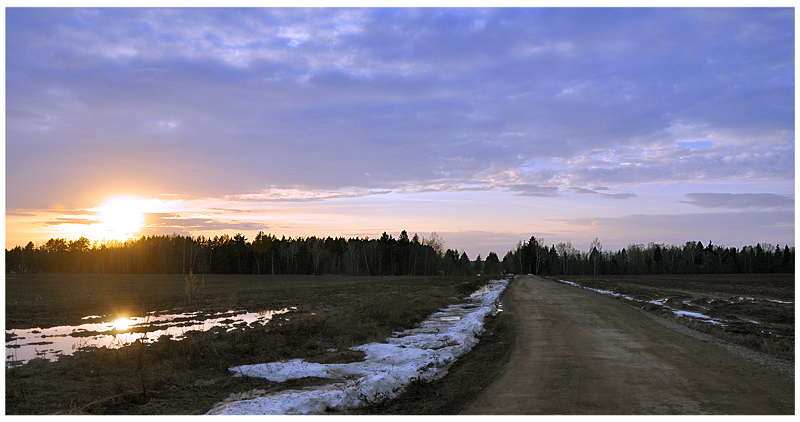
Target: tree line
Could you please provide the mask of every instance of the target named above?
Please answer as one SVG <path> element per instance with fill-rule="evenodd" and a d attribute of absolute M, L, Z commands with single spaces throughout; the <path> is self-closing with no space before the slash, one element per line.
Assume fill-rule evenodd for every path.
<path fill-rule="evenodd" d="M 582 252 L 573 247 L 571 242 L 554 244 L 549 247 L 541 240 L 533 236 L 526 242 L 519 242 L 514 250 L 508 252 L 503 259 L 504 268 L 510 272 L 540 275 L 580 275 L 671 274 L 724 274 L 747 273 L 794 273 L 794 247 L 784 246 L 783 248 L 766 243 L 760 243 L 755 246 L 745 246 L 740 249 L 715 245 L 710 240 L 706 246 L 700 241 L 688 241 L 680 246 L 651 243 L 647 244 L 630 244 L 625 248 L 615 251 L 605 251 L 597 238 L 591 243 L 589 252 Z"/>
<path fill-rule="evenodd" d="M 331 237 L 286 238 L 259 232 L 251 242 L 243 234 L 216 236 L 212 238 L 177 235 L 144 236 L 123 242 L 113 241 L 92 243 L 84 237 L 74 240 L 54 238 L 37 247 L 32 242 L 6 251 L 6 273 L 120 273 L 131 274 L 176 273 L 241 274 L 324 274 L 365 276 L 376 275 L 465 275 L 474 273 L 474 266 L 465 253 L 450 249 L 444 250 L 443 241 L 434 231 L 429 238 L 421 238 L 416 234 L 410 238 L 404 229 L 397 239 L 384 232 L 379 239 Z M 496 264 L 496 273 L 501 271 Z"/>
<path fill-rule="evenodd" d="M 216 236 L 212 238 L 174 235 L 145 236 L 125 241 L 91 242 L 83 237 L 73 241 L 55 237 L 37 247 L 33 242 L 6 251 L 6 273 L 73 273 L 148 274 L 158 273 L 259 274 L 325 274 L 363 276 L 380 275 L 460 275 L 514 273 L 545 275 L 688 274 L 725 273 L 794 273 L 794 247 L 759 244 L 738 249 L 692 241 L 680 246 L 660 244 L 631 244 L 617 251 L 605 251 L 597 238 L 592 242 L 588 252 L 578 251 L 570 242 L 546 245 L 542 239 L 533 236 L 526 242 L 521 241 L 500 260 L 496 252 L 490 252 L 484 259 L 479 255 L 472 261 L 465 252 L 454 249 L 444 249 L 443 240 L 434 232 L 428 238 L 410 237 L 403 230 L 397 239 L 384 232 L 379 239 L 331 237 L 286 238 L 259 232 L 251 242 L 241 234 Z"/>

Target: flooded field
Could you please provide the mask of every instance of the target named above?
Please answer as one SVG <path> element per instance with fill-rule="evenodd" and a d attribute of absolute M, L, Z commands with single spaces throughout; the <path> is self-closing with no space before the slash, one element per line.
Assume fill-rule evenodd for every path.
<path fill-rule="evenodd" d="M 124 347 L 138 341 L 150 343 L 164 336 L 176 340 L 184 339 L 186 333 L 192 331 L 204 332 L 213 329 L 219 329 L 227 331 L 239 328 L 254 327 L 268 323 L 274 315 L 287 313 L 291 309 L 285 308 L 280 310 L 256 312 L 232 311 L 208 314 L 200 311 L 175 314 L 154 311 L 145 316 L 133 317 L 123 317 L 107 321 L 108 316 L 88 316 L 81 318 L 89 322 L 75 326 L 58 326 L 46 328 L 16 329 L 6 330 L 6 366 L 21 365 L 35 358 L 40 358 L 55 361 L 61 356 L 72 355 L 75 351 L 101 347 L 114 348 Z"/>
<path fill-rule="evenodd" d="M 232 394 L 259 389 L 276 392 L 306 386 L 317 381 L 312 378 L 277 382 L 251 377 L 234 377 L 229 367 L 295 359 L 324 364 L 348 363 L 363 360 L 366 352 L 349 350 L 355 346 L 383 341 L 394 333 L 414 328 L 433 313 L 460 302 L 490 280 L 482 277 L 379 277 L 214 275 L 196 276 L 202 287 L 197 295 L 187 296 L 185 275 L 139 275 L 11 274 L 6 277 L 6 339 L 11 348 L 7 362 L 23 363 L 6 367 L 6 414 L 203 414 Z M 33 359 L 23 354 L 25 346 L 42 353 Z M 96 339 L 95 347 L 77 349 Z"/>

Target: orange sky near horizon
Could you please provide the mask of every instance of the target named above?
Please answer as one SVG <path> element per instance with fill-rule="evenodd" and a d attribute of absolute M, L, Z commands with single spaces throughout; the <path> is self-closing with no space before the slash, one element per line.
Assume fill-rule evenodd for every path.
<path fill-rule="evenodd" d="M 747 8 L 366 8 L 92 8 L 10 7 L 5 9 L 5 248 L 55 238 L 124 239 L 130 236 L 178 234 L 209 237 L 242 233 L 251 241 L 258 231 L 286 237 L 380 237 L 381 233 L 439 234 L 449 248 L 484 257 L 492 250 L 500 256 L 534 235 L 548 245 L 566 242 L 585 252 L 596 237 L 607 251 L 650 242 L 680 245 L 693 240 L 734 247 L 763 243 L 795 245 L 795 11 L 793 7 Z"/>

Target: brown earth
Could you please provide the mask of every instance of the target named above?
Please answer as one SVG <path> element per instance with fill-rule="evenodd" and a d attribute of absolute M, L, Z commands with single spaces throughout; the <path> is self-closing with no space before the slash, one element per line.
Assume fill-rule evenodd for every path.
<path fill-rule="evenodd" d="M 5 368 L 5 414 L 203 414 L 230 395 L 254 390 L 279 391 L 319 384 L 319 379 L 292 380 L 280 383 L 249 377 L 235 377 L 227 368 L 239 365 L 300 358 L 322 363 L 345 363 L 362 358 L 361 354 L 344 351 L 349 347 L 387 338 L 394 332 L 411 328 L 441 308 L 458 302 L 489 280 L 479 277 L 379 277 L 252 275 L 201 275 L 204 296 L 191 300 L 186 296 L 186 275 L 72 274 L 15 274 L 6 276 L 5 293 L 6 328 L 24 328 L 79 324 L 86 315 L 106 315 L 109 321 L 121 316 L 146 315 L 149 311 L 162 310 L 166 313 L 200 312 L 198 319 L 219 312 L 256 312 L 297 306 L 291 313 L 276 316 L 267 325 L 231 330 L 189 331 L 183 341 L 163 337 L 152 343 L 135 342 L 123 348 L 90 348 L 52 362 L 37 358 L 21 365 Z"/>
<path fill-rule="evenodd" d="M 731 353 L 717 344 L 686 335 L 660 324 L 640 311 L 617 300 L 593 292 L 532 276 L 519 276 L 509 286 L 506 310 L 514 314 L 518 329 L 516 345 L 502 375 L 463 413 L 472 414 L 794 414 L 794 373 L 779 372 Z"/>

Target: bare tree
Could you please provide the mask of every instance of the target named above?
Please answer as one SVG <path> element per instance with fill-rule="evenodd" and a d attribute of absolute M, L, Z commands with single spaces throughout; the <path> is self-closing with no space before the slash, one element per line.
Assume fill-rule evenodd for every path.
<path fill-rule="evenodd" d="M 565 243 L 561 242 L 556 245 L 556 249 L 558 253 L 561 258 L 561 264 L 563 275 L 567 275 L 569 266 L 568 265 L 570 257 L 574 255 L 576 250 L 572 245 L 570 241 Z"/>
<path fill-rule="evenodd" d="M 596 238 L 591 242 L 590 249 L 590 255 L 593 262 L 593 275 L 597 275 L 598 263 L 602 256 L 602 246 L 600 243 L 598 238 Z"/>

